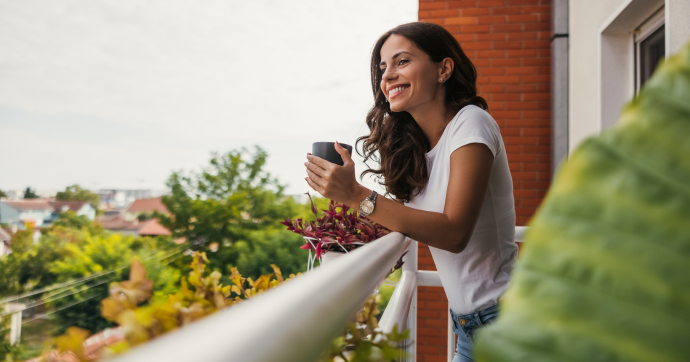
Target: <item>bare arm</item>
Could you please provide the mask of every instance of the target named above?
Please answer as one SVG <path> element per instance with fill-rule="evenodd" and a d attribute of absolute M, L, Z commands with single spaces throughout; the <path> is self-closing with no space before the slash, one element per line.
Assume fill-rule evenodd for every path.
<path fill-rule="evenodd" d="M 392 200 L 381 197 L 377 199 L 375 211 L 369 215 L 370 219 L 391 229 L 402 233 L 416 240 L 437 248 L 455 253 L 459 253 L 464 250 L 472 234 L 480 213 L 488 187 L 494 156 L 485 144 L 474 143 L 462 147 L 452 152 L 450 160 L 450 174 L 444 209 L 443 213 L 417 210 Z M 354 162 L 352 165 L 338 166 L 314 156 L 308 156 L 309 161 L 307 165 L 309 176 L 307 180 L 311 187 L 323 195 L 350 206 L 359 212 L 359 203 L 372 192 L 355 181 L 352 185 L 348 177 L 344 177 L 351 167 L 354 179 Z M 341 154 L 345 160 L 345 155 Z"/>

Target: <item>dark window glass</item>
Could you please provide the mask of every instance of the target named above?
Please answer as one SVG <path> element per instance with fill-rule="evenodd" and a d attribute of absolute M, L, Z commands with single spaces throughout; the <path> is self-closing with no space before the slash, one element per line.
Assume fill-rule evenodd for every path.
<path fill-rule="evenodd" d="M 651 77 L 659 62 L 665 55 L 665 35 L 664 26 L 662 26 L 640 43 L 640 87 Z"/>

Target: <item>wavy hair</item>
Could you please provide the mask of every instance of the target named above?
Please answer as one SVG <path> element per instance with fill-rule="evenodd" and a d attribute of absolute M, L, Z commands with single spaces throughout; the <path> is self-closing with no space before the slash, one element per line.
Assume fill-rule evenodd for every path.
<path fill-rule="evenodd" d="M 357 149 L 358 154 L 363 157 L 365 162 L 372 160 L 381 164 L 379 169 L 367 169 L 361 173 L 360 180 L 368 173 L 375 174 L 379 184 L 384 186 L 388 194 L 406 202 L 424 190 L 428 182 L 429 176 L 425 154 L 430 150 L 430 143 L 412 116 L 406 112 L 392 112 L 380 87 L 383 74 L 379 67 L 381 59 L 380 50 L 387 39 L 393 34 L 401 35 L 407 38 L 428 55 L 433 62 L 440 62 L 447 57 L 454 61 L 454 69 L 449 79 L 444 83 L 445 91 L 445 104 L 452 109 L 460 110 L 467 105 L 476 105 L 488 111 L 487 101 L 477 95 L 476 81 L 477 77 L 476 69 L 455 38 L 441 26 L 432 23 L 414 22 L 398 26 L 382 35 L 375 44 L 371 59 L 371 82 L 375 103 L 368 113 L 365 121 L 371 134 L 357 138 L 356 149 L 363 142 L 362 152 Z"/>

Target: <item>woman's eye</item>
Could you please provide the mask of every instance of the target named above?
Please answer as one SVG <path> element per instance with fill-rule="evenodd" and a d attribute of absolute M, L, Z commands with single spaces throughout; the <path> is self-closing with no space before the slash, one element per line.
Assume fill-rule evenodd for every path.
<path fill-rule="evenodd" d="M 403 65 L 403 64 L 408 62 L 409 61 L 405 59 L 401 59 L 399 62 L 399 65 Z"/>

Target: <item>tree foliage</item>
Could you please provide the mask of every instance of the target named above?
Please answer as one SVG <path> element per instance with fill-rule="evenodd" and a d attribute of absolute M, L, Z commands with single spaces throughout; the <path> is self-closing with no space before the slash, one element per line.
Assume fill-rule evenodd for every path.
<path fill-rule="evenodd" d="M 300 236 L 284 231 L 280 223 L 283 219 L 308 212 L 308 206 L 297 204 L 291 197 L 285 197 L 283 193 L 285 187 L 263 170 L 268 155 L 257 146 L 254 152 L 250 153 L 245 149 L 229 152 L 223 155 L 213 154 L 208 166 L 203 170 L 185 175 L 180 172 L 173 173 L 167 182 L 171 194 L 162 197 L 162 201 L 170 212 L 170 216 L 158 214 L 161 224 L 170 229 L 175 237 L 184 237 L 193 242 L 205 241 L 204 250 L 213 243 L 217 243 L 218 249 L 214 254 L 209 253 L 209 268 L 228 273 L 232 267 L 242 265 L 244 273 L 255 278 L 267 272 L 266 265 L 271 263 L 280 264 L 285 272 L 294 273 L 306 270 L 306 252 L 298 248 L 304 243 Z"/>
<path fill-rule="evenodd" d="M 55 195 L 56 200 L 67 201 L 86 201 L 90 202 L 94 209 L 99 210 L 100 197 L 96 194 L 86 189 L 81 188 L 79 185 L 76 184 L 71 186 L 66 187 L 65 191 L 57 192 L 56 197 Z"/>
<path fill-rule="evenodd" d="M 24 194 L 23 198 L 26 199 L 35 199 L 40 197 L 36 194 L 35 195 L 35 190 L 33 190 L 29 187 L 27 187 Z"/>

